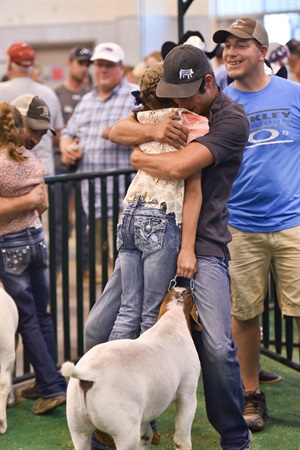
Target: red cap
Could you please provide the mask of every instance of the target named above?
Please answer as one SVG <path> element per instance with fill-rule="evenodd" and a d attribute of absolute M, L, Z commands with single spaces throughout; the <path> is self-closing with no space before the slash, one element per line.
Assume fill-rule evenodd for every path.
<path fill-rule="evenodd" d="M 35 53 L 33 49 L 29 44 L 22 42 L 17 42 L 12 45 L 8 48 L 6 52 L 9 57 L 11 62 L 15 63 L 23 67 L 30 67 L 34 62 L 35 57 Z"/>

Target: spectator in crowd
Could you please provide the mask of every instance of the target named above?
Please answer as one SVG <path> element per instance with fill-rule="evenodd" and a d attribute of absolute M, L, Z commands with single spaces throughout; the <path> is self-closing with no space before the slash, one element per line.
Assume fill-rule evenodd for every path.
<path fill-rule="evenodd" d="M 264 307 L 264 300 L 268 285 L 268 277 L 271 270 L 275 280 L 278 298 L 283 317 L 291 316 L 296 318 L 298 329 L 300 324 L 300 274 L 299 265 L 300 255 L 299 172 L 300 112 L 300 85 L 280 77 L 266 74 L 264 67 L 264 62 L 268 47 L 268 35 L 263 25 L 259 21 L 247 18 L 241 18 L 232 23 L 228 29 L 218 31 L 212 36 L 215 42 L 225 44 L 224 59 L 229 76 L 235 81 L 225 89 L 226 94 L 245 108 L 250 124 L 250 132 L 241 168 L 235 180 L 228 204 L 230 229 L 233 239 L 229 247 L 232 257 L 230 266 L 232 304 L 232 326 L 233 336 L 237 343 L 243 383 L 245 404 L 244 415 L 250 429 L 257 432 L 263 429 L 268 416 L 265 397 L 259 386 L 260 323 L 259 317 Z"/>
<path fill-rule="evenodd" d="M 31 78 L 35 81 L 39 82 L 40 83 L 44 83 L 44 78 L 43 71 L 42 67 L 38 64 L 34 64 L 31 69 Z"/>
<path fill-rule="evenodd" d="M 153 51 L 144 58 L 133 67 L 131 75 L 132 76 L 132 80 L 137 83 L 140 83 L 141 78 L 147 68 L 151 67 L 154 64 L 162 61 L 163 60 L 162 55 L 160 51 Z"/>
<path fill-rule="evenodd" d="M 134 106 L 134 99 L 130 92 L 139 89 L 137 85 L 129 83 L 124 74 L 124 68 L 123 64 L 125 57 L 123 49 L 115 43 L 108 42 L 97 45 L 91 60 L 93 62 L 95 81 L 97 85 L 92 91 L 85 95 L 77 106 L 62 133 L 60 145 L 63 161 L 67 164 L 74 164 L 79 157 L 72 149 L 73 139 L 79 139 L 82 155 L 78 161 L 79 172 L 92 172 L 109 169 L 131 168 L 130 157 L 131 147 L 115 144 L 109 140 L 109 131 L 118 119 L 127 116 Z M 98 266 L 102 264 L 101 255 L 101 191 L 100 180 L 96 180 L 95 189 L 96 245 Z M 108 215 L 112 216 L 112 192 L 113 186 L 111 176 L 107 181 L 108 207 Z M 82 183 L 82 190 L 83 205 L 87 214 L 89 197 L 88 188 L 88 183 Z M 110 222 L 109 232 L 110 250 L 112 250 L 112 226 Z M 122 198 L 124 195 L 124 187 L 123 185 Z"/>
<path fill-rule="evenodd" d="M 228 215 L 226 206 L 233 182 L 241 164 L 244 147 L 248 139 L 249 127 L 246 115 L 242 107 L 220 92 L 214 77 L 212 68 L 204 53 L 197 47 L 190 45 L 179 45 L 169 52 L 164 62 L 164 74 L 156 90 L 157 96 L 163 98 L 175 98 L 179 107 L 189 109 L 210 119 L 210 130 L 208 134 L 198 138 L 177 152 L 154 154 L 147 154 L 136 149 L 131 158 L 135 168 L 143 170 L 155 177 L 163 179 L 184 179 L 202 169 L 202 183 L 203 201 L 197 228 L 195 252 L 197 257 L 197 271 L 194 277 L 194 296 L 203 330 L 194 339 L 201 362 L 207 412 L 209 420 L 221 436 L 220 445 L 225 450 L 250 449 L 251 436 L 243 416 L 243 394 L 239 365 L 236 355 L 237 349 L 231 337 L 231 321 L 229 279 L 227 263 L 230 257 L 227 246 L 231 238 L 227 228 Z M 133 113 L 127 118 L 118 122 L 111 131 L 111 138 L 120 142 L 124 145 L 135 145 L 152 140 L 168 143 L 178 148 L 185 145 L 188 131 L 171 116 L 156 124 L 142 124 L 137 122 Z M 108 327 L 113 321 L 111 315 L 120 304 L 119 291 L 121 283 L 119 262 L 117 258 L 116 267 L 102 295 L 91 311 L 85 327 L 85 343 L 86 349 L 98 343 L 104 336 L 102 325 L 108 333 Z"/>
<path fill-rule="evenodd" d="M 291 80 L 299 83 L 300 81 L 300 42 L 295 39 L 291 39 L 285 44 L 288 48 L 290 53 L 288 59 L 288 63 L 290 71 L 290 77 L 289 77 Z"/>
<path fill-rule="evenodd" d="M 276 42 L 270 42 L 268 48 L 266 56 L 265 63 L 268 62 L 273 74 L 284 78 L 288 78 L 288 72 L 287 67 L 289 54 L 289 50 L 286 45 L 282 45 Z"/>
<path fill-rule="evenodd" d="M 55 134 L 46 133 L 36 146 L 35 144 L 33 151 L 37 153 L 45 167 L 48 175 L 54 175 L 54 153 L 53 146 L 59 142 L 59 135 L 63 125 L 63 120 L 59 101 L 53 90 L 49 87 L 32 79 L 31 76 L 31 71 L 35 61 L 35 53 L 32 47 L 28 44 L 24 42 L 16 42 L 9 47 L 6 52 L 8 57 L 7 70 L 9 81 L 0 83 L 0 101 L 10 102 L 20 95 L 30 94 L 42 98 L 50 108 L 52 129 L 55 130 Z M 48 243 L 49 235 L 48 214 L 43 214 L 43 227 L 46 240 Z"/>
<path fill-rule="evenodd" d="M 136 77 L 133 73 L 133 69 L 134 71 L 135 66 L 131 65 L 125 65 L 124 68 L 124 73 L 127 79 L 130 83 L 135 83 L 135 84 L 139 83 L 139 77 Z"/>
<path fill-rule="evenodd" d="M 84 78 L 83 82 L 86 87 L 87 87 L 88 91 L 92 90 L 94 86 L 94 82 L 92 74 L 89 72 L 87 72 Z"/>
<path fill-rule="evenodd" d="M 92 52 L 84 46 L 78 46 L 72 48 L 68 56 L 67 66 L 68 70 L 67 77 L 63 84 L 55 89 L 56 94 L 60 102 L 65 126 L 72 115 L 76 106 L 84 95 L 91 90 L 84 84 L 84 79 L 88 73 L 91 62 Z M 55 204 L 56 212 L 55 216 L 56 220 L 56 269 L 58 274 L 60 273 L 62 260 L 62 205 L 61 184 L 56 184 L 56 193 Z M 87 226 L 87 217 L 83 210 L 82 223 L 82 227 L 83 275 L 84 279 L 88 279 L 89 275 L 88 267 L 89 261 L 88 248 L 89 250 Z M 55 172 L 57 174 L 71 173 L 77 171 L 77 164 L 69 165 L 65 164 L 62 160 L 59 145 L 54 148 Z M 74 192 L 75 182 L 69 181 L 66 186 L 69 198 L 69 228 L 71 232 L 74 225 Z"/>
<path fill-rule="evenodd" d="M 9 81 L 0 83 L 0 100 L 3 102 L 10 102 L 19 96 L 26 94 L 31 94 L 39 97 L 43 99 L 49 107 L 51 115 L 51 124 L 57 135 L 52 137 L 48 132 L 34 149 L 34 152 L 38 154 L 40 158 L 47 170 L 47 175 L 54 175 L 54 164 L 53 141 L 58 143 L 60 130 L 63 128 L 63 120 L 59 101 L 55 93 L 51 88 L 31 79 L 31 70 L 35 61 L 35 53 L 32 47 L 28 44 L 24 42 L 16 42 L 9 47 L 6 52 L 8 57 L 8 63 L 7 70 Z"/>
<path fill-rule="evenodd" d="M 152 66 L 152 65 L 163 61 L 162 55 L 160 51 L 153 51 L 144 58 L 144 60 L 146 68 L 148 68 Z"/>
<path fill-rule="evenodd" d="M 44 188 L 43 201 L 38 209 L 10 211 L 10 214 L 0 212 L 0 279 L 5 289 L 15 301 L 19 312 L 19 320 L 18 331 L 22 336 L 23 344 L 36 375 L 36 383 L 33 388 L 23 391 L 23 395 L 27 398 L 37 398 L 31 409 L 34 414 L 43 414 L 65 403 L 66 382 L 56 368 L 57 354 L 53 325 L 48 308 L 50 297 L 48 259 L 48 252 L 39 215 L 48 207 L 48 199 Z M 5 102 L 0 104 L 0 196 L 8 198 L 26 196 L 35 185 L 42 185 L 46 170 L 37 155 L 29 149 L 24 147 L 32 138 L 32 130 L 36 130 L 36 141 L 42 137 L 44 133 L 51 129 L 49 108 L 40 98 L 30 95 L 26 95 L 17 98 L 11 105 Z M 26 117 L 24 124 L 22 115 Z"/>

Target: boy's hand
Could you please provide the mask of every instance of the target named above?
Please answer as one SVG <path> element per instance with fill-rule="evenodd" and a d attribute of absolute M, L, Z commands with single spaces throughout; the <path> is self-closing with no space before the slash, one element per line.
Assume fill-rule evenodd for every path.
<path fill-rule="evenodd" d="M 153 140 L 162 143 L 166 143 L 171 145 L 178 149 L 179 149 L 185 146 L 187 141 L 188 135 L 188 130 L 182 125 L 177 120 L 181 118 L 177 113 L 173 113 L 167 117 L 160 122 L 157 123 L 153 128 Z"/>
<path fill-rule="evenodd" d="M 187 278 L 192 278 L 196 272 L 197 270 L 197 260 L 195 254 L 194 249 L 189 250 L 185 249 L 181 249 L 178 255 L 177 266 L 177 270 L 176 275 L 179 276 Z"/>

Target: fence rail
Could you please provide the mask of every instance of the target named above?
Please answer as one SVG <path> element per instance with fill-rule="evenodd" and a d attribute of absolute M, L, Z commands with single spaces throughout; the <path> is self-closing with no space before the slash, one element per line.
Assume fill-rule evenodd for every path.
<path fill-rule="evenodd" d="M 58 347 L 58 364 L 66 360 L 76 360 L 83 355 L 83 334 L 84 324 L 89 311 L 100 294 L 108 279 L 109 273 L 108 230 L 108 204 L 107 181 L 109 177 L 112 181 L 112 220 L 113 236 L 116 235 L 120 206 L 120 199 L 130 183 L 134 172 L 131 168 L 123 170 L 111 170 L 81 174 L 69 174 L 46 177 L 49 195 L 49 209 L 46 217 L 48 224 L 48 239 L 50 258 L 50 286 L 51 296 L 50 305 Z M 262 316 L 262 343 L 261 352 L 274 359 L 300 372 L 299 355 L 299 346 L 294 335 L 294 322 L 292 318 L 286 318 L 283 323 L 276 296 L 276 292 L 273 279 L 270 274 L 269 290 L 265 300 L 265 310 Z M 88 184 L 89 200 L 88 233 L 89 249 L 89 284 L 84 283 L 83 276 L 82 208 L 81 195 L 82 183 L 85 179 Z M 96 215 L 95 208 L 96 193 L 95 184 L 98 179 L 101 184 L 101 208 L 102 228 L 101 232 L 102 250 L 102 285 L 96 285 L 96 276 L 95 219 Z M 14 383 L 20 382 L 35 376 L 20 342 L 17 357 L 17 362 Z M 58 196 L 61 203 L 62 225 L 62 257 L 61 279 L 57 280 L 56 254 L 57 236 L 56 215 Z M 75 226 L 73 237 L 70 237 L 69 215 L 68 211 L 69 197 L 67 185 L 71 180 L 74 184 L 75 196 Z M 117 257 L 116 243 L 114 239 L 113 250 L 113 260 Z"/>

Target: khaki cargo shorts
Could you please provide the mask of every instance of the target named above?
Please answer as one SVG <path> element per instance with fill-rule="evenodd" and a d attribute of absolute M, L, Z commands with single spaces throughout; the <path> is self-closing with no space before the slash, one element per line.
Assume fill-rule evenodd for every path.
<path fill-rule="evenodd" d="M 263 312 L 265 295 L 268 287 L 268 276 L 271 269 L 276 285 L 278 300 L 283 316 L 289 316 L 300 317 L 300 226 L 272 233 L 255 233 L 241 231 L 229 226 L 232 237 L 232 241 L 229 245 L 231 256 L 229 267 L 231 282 L 232 315 L 239 320 L 247 320 L 255 317 Z"/>

